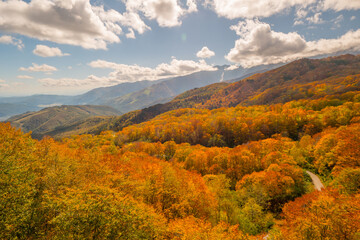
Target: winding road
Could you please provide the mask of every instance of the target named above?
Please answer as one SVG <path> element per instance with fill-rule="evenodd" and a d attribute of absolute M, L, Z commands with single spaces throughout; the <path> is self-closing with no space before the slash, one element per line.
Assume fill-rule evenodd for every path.
<path fill-rule="evenodd" d="M 313 185 L 314 185 L 315 190 L 320 191 L 324 188 L 324 186 L 321 181 L 319 177 L 313 173 L 307 170 L 306 169 L 306 173 L 311 177 Z M 266 240 L 268 239 L 269 235 L 268 233 L 263 239 Z"/>
<path fill-rule="evenodd" d="M 321 181 L 319 177 L 313 173 L 309 171 L 306 171 L 306 172 L 311 178 L 314 185 L 314 188 L 319 191 L 324 188 L 324 186 Z"/>

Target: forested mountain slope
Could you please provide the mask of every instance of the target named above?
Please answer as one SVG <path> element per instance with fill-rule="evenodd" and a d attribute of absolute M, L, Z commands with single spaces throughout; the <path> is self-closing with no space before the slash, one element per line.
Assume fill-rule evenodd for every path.
<path fill-rule="evenodd" d="M 256 74 L 246 79 L 233 83 L 218 83 L 191 90 L 179 95 L 169 102 L 164 104 L 159 104 L 140 110 L 129 112 L 117 118 L 107 118 L 101 123 L 100 119 L 93 119 L 95 121 L 74 123 L 74 125 L 52 134 L 59 137 L 82 133 L 98 133 L 104 130 L 113 130 L 117 131 L 132 124 L 139 123 L 149 120 L 162 113 L 173 110 L 183 108 L 212 109 L 222 107 L 226 107 L 239 105 L 244 106 L 263 104 L 285 103 L 297 99 L 317 99 L 326 98 L 329 102 L 333 96 L 335 98 L 347 97 L 343 93 L 360 90 L 360 56 L 346 55 L 321 59 L 302 59 L 273 70 L 264 73 Z M 96 124 L 91 124 L 91 122 L 96 122 Z"/>
<path fill-rule="evenodd" d="M 343 93 L 349 91 L 360 90 L 359 76 L 360 72 L 360 55 L 341 55 L 343 56 L 332 57 L 321 59 L 303 59 L 292 62 L 279 68 L 262 73 L 256 74 L 241 81 L 236 82 L 221 89 L 216 93 L 205 103 L 199 103 L 202 107 L 211 109 L 215 108 L 224 107 L 235 106 L 239 104 L 246 106 L 251 105 L 283 103 L 293 100 L 302 99 L 314 99 L 330 95 Z"/>
<path fill-rule="evenodd" d="M 0 178 L 3 186 L 0 190 L 0 238 L 11 239 L 20 236 L 33 239 L 111 238 L 128 239 L 260 239 L 265 235 L 278 239 L 300 239 L 307 235 L 311 239 L 357 239 L 359 235 L 360 215 L 360 149 L 360 91 L 350 91 L 337 96 L 325 96 L 319 99 L 293 101 L 283 104 L 213 109 L 179 109 L 162 114 L 147 122 L 127 127 L 116 133 L 109 131 L 96 135 L 79 135 L 57 142 L 49 138 L 37 141 L 4 123 L 0 123 Z M 305 169 L 317 173 L 324 181 L 325 189 L 320 192 L 315 190 Z"/>
<path fill-rule="evenodd" d="M 32 136 L 35 138 L 41 138 L 57 128 L 71 124 L 75 122 L 83 120 L 88 118 L 92 116 L 116 116 L 121 114 L 120 112 L 110 107 L 106 106 L 78 105 L 80 106 L 72 105 L 62 105 L 64 106 L 51 107 L 43 109 L 37 112 L 28 112 L 24 114 L 14 116 L 7 120 L 9 122 L 14 126 L 23 130 L 21 131 L 27 132 L 32 131 Z"/>

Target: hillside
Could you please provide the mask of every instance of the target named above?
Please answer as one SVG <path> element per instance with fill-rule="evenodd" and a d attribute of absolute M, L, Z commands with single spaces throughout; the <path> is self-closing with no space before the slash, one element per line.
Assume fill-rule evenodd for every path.
<path fill-rule="evenodd" d="M 80 95 L 71 96 L 55 95 L 35 95 L 23 97 L 8 97 L 0 98 L 0 122 L 8 118 L 17 114 L 21 114 L 30 111 L 37 111 L 47 107 L 65 105 L 105 105 L 113 107 L 124 113 L 148 107 L 156 104 L 168 102 L 176 96 L 190 89 L 201 87 L 224 80 L 229 80 L 238 81 L 251 74 L 274 68 L 279 65 L 262 65 L 247 69 L 239 67 L 229 71 L 225 70 L 228 66 L 217 66 L 218 71 L 206 72 L 199 72 L 184 76 L 177 77 L 152 81 L 142 81 L 121 83 L 113 86 L 96 88 Z"/>
<path fill-rule="evenodd" d="M 223 88 L 216 93 L 205 103 L 201 103 L 202 107 L 210 109 L 222 107 L 235 106 L 239 104 L 246 106 L 253 105 L 266 104 L 283 103 L 293 100 L 309 98 L 314 99 L 333 94 L 340 94 L 344 92 L 358 90 L 360 89 L 359 79 L 360 69 L 360 55 L 341 55 L 343 56 L 332 57 L 321 59 L 303 59 L 295 61 L 279 68 L 262 73 L 256 74 L 241 81 L 236 82 Z"/>
<path fill-rule="evenodd" d="M 122 96 L 145 88 L 160 81 L 138 81 L 140 82 L 128 83 L 122 83 L 114 86 L 106 87 L 96 88 L 85 93 L 80 95 L 71 96 L 53 95 L 36 95 L 21 97 L 8 97 L 0 98 L 0 121 L 5 120 L 11 116 L 24 113 L 30 111 L 38 111 L 44 108 L 53 106 L 68 105 L 102 105 L 110 99 Z"/>
<path fill-rule="evenodd" d="M 103 105 L 111 99 L 115 98 L 120 97 L 127 94 L 138 91 L 145 88 L 157 83 L 162 80 L 156 81 L 145 81 L 131 82 L 118 84 L 114 86 L 97 88 L 89 91 L 81 95 L 74 96 L 71 100 L 72 104 L 79 105 L 85 104 L 96 105 Z"/>
<path fill-rule="evenodd" d="M 73 132 L 71 129 L 81 129 L 80 124 L 88 127 L 82 129 L 81 133 L 99 133 L 104 130 L 112 130 L 116 131 L 120 130 L 124 127 L 149 120 L 158 115 L 173 110 L 183 108 L 202 108 L 213 109 L 221 107 L 229 107 L 239 105 L 246 106 L 264 104 L 286 103 L 292 100 L 301 99 L 318 99 L 325 96 L 329 97 L 332 96 L 336 97 L 346 92 L 360 90 L 360 56 L 346 55 L 321 59 L 304 59 L 293 62 L 273 70 L 268 71 L 264 73 L 259 73 L 245 79 L 232 83 L 218 83 L 187 91 L 179 95 L 169 102 L 164 104 L 159 104 L 139 110 L 133 111 L 116 118 L 105 119 L 103 123 L 99 122 L 94 126 L 84 122 L 75 123 L 70 128 L 62 129 L 62 132 L 58 132 L 52 136 L 69 136 L 80 131 Z"/>
<path fill-rule="evenodd" d="M 231 239 L 248 240 L 263 239 L 265 235 L 270 239 L 302 239 L 305 235 L 312 239 L 358 239 L 360 220 L 360 150 L 360 91 L 349 91 L 312 100 L 308 99 L 296 100 L 284 104 L 228 107 L 210 110 L 206 109 L 187 108 L 170 111 L 140 124 L 129 126 L 118 132 L 107 131 L 97 135 L 77 135 L 57 141 L 48 138 L 38 141 L 5 123 L 0 123 L 0 175 L 3 185 L 0 189 L 1 200 L 0 205 L 0 239 L 11 239 L 15 236 L 25 236 L 30 239 L 72 238 L 91 239 Z M 323 181 L 324 189 L 316 191 L 307 172 L 315 173 Z"/>
<path fill-rule="evenodd" d="M 49 130 L 46 134 L 58 138 L 70 136 L 76 134 L 87 134 L 85 133 L 97 134 L 105 130 L 111 130 L 118 131 L 127 126 L 147 121 L 165 112 L 182 108 L 200 108 L 213 109 L 221 107 L 229 107 L 238 105 L 245 106 L 284 103 L 294 100 L 305 99 L 316 99 L 333 96 L 337 97 L 343 93 L 360 90 L 360 56 L 346 55 L 321 59 L 304 59 L 293 62 L 273 70 L 268 71 L 264 73 L 259 73 L 245 79 L 232 83 L 217 83 L 187 91 L 177 96 L 169 102 L 162 104 L 158 104 L 138 110 L 129 112 L 117 117 L 100 117 L 85 119 L 78 119 Z M 156 93 L 160 96 L 164 96 L 169 93 L 162 89 L 171 89 L 166 86 L 171 83 L 176 86 L 177 81 L 168 80 L 151 86 L 147 88 L 149 95 L 144 94 L 145 90 L 124 96 L 124 97 L 145 95 L 149 97 L 144 103 Z M 136 105 L 141 103 L 135 101 L 129 108 Z M 178 79 L 188 80 L 187 76 Z M 29 131 L 33 129 L 29 127 L 24 131 Z M 156 86 L 160 86 L 159 91 L 156 91 Z M 203 76 L 204 73 L 198 73 L 198 76 Z M 123 109 L 127 110 L 128 106 Z M 212 72 L 211 76 L 215 76 Z"/>
<path fill-rule="evenodd" d="M 70 104 L 72 100 L 71 96 L 51 95 L 31 95 L 33 96 L 21 97 L 8 97 L 0 98 L 0 115 L 1 121 L 5 120 L 11 116 L 18 114 L 24 113 L 28 111 L 36 111 L 40 110 L 45 107 L 53 106 L 57 105 Z"/>
<path fill-rule="evenodd" d="M 280 64 L 274 65 L 265 66 L 263 65 L 247 69 L 239 67 L 233 70 L 226 70 L 228 66 L 217 66 L 217 71 L 203 71 L 184 76 L 177 77 L 165 80 L 138 91 L 122 96 L 113 99 L 109 99 L 105 104 L 113 107 L 125 113 L 135 110 L 146 108 L 153 105 L 169 102 L 172 99 L 178 95 L 192 89 L 206 86 L 215 83 L 231 81 L 239 81 L 244 78 L 255 73 L 263 72 L 267 70 L 272 69 L 280 65 Z"/>
<path fill-rule="evenodd" d="M 172 98 L 188 90 L 199 87 L 202 87 L 213 83 L 220 82 L 223 70 L 216 70 L 218 71 L 200 72 L 196 73 L 185 76 L 178 77 L 171 79 L 155 84 L 136 92 L 128 94 L 124 96 L 109 100 L 107 104 L 125 113 L 134 110 L 140 109 L 159 103 L 163 103 L 168 102 Z"/>
<path fill-rule="evenodd" d="M 50 136 L 57 138 L 70 137 L 71 135 L 84 134 L 98 134 L 103 131 L 108 130 L 112 130 L 116 131 L 130 125 L 140 123 L 151 119 L 160 114 L 173 110 L 183 108 L 190 108 L 195 106 L 197 102 L 204 102 L 210 98 L 213 93 L 223 87 L 228 85 L 228 83 L 217 83 L 201 88 L 196 88 L 179 95 L 169 102 L 162 104 L 158 104 L 139 110 L 132 111 L 116 117 L 92 117 L 58 127 L 52 131 L 47 133 Z"/>
<path fill-rule="evenodd" d="M 120 115 L 120 112 L 110 107 L 106 106 L 100 106 L 82 105 L 78 106 L 66 105 L 61 106 L 45 108 L 40 111 L 36 112 L 30 112 L 12 117 L 7 120 L 13 126 L 22 129 L 22 131 L 27 132 L 32 131 L 32 136 L 35 138 L 41 138 L 57 128 L 71 124 L 78 121 L 83 120 L 92 116 L 113 116 Z"/>

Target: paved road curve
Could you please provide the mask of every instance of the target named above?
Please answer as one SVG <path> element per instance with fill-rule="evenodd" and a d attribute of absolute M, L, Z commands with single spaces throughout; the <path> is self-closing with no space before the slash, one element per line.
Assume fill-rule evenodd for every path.
<path fill-rule="evenodd" d="M 306 170 L 306 172 L 311 178 L 314 185 L 314 188 L 319 191 L 321 191 L 324 187 L 324 186 L 321 181 L 319 177 L 313 173 L 309 171 Z M 266 240 L 268 239 L 269 235 L 268 233 L 263 239 Z"/>
<path fill-rule="evenodd" d="M 319 191 L 321 191 L 322 188 L 324 188 L 324 186 L 318 176 L 313 173 L 309 171 L 306 171 L 307 175 L 308 173 L 311 178 L 314 185 L 314 188 Z"/>

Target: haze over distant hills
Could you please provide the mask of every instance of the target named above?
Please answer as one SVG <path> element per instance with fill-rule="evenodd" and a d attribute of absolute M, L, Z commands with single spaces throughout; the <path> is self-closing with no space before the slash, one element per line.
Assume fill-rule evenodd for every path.
<path fill-rule="evenodd" d="M 140 109 L 159 103 L 164 103 L 169 101 L 177 95 L 191 89 L 222 81 L 233 80 L 235 77 L 237 81 L 251 74 L 271 69 L 279 65 L 271 65 L 267 66 L 258 66 L 253 68 L 245 69 L 240 67 L 234 70 L 226 70 L 227 66 L 218 66 L 216 71 L 203 71 L 184 76 L 174 78 L 151 81 L 143 81 L 122 83 L 114 86 L 98 88 L 92 90 L 84 94 L 73 96 L 49 95 L 36 95 L 25 97 L 14 97 L 0 98 L 0 121 L 5 120 L 11 116 L 29 111 L 37 111 L 46 107 L 64 105 L 104 105 L 111 106 L 124 113 L 135 110 Z"/>
<path fill-rule="evenodd" d="M 29 111 L 37 111 L 43 108 L 53 106 L 65 104 L 71 104 L 72 97 L 67 96 L 53 95 L 32 95 L 34 96 L 22 97 L 12 97 L 0 98 L 0 120 L 5 120 L 11 116 Z"/>

